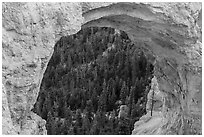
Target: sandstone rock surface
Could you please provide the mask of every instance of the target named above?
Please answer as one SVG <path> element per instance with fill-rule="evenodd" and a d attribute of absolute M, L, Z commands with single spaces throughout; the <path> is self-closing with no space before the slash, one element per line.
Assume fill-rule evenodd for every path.
<path fill-rule="evenodd" d="M 136 46 L 141 47 L 147 54 L 155 57 L 155 78 L 158 84 L 159 97 L 156 96 L 159 106 L 154 108 L 153 117 L 148 113 L 135 123 L 135 128 L 132 134 L 201 134 L 202 103 L 202 43 L 201 39 L 202 33 L 201 27 L 202 21 L 201 3 L 106 3 L 2 3 L 2 83 L 3 87 L 2 94 L 2 98 L 3 134 L 46 134 L 45 121 L 31 111 L 32 108 L 37 98 L 42 78 L 48 62 L 53 52 L 54 46 L 56 42 L 61 36 L 76 33 L 81 27 L 98 26 L 104 26 L 111 27 L 125 31 Z"/>

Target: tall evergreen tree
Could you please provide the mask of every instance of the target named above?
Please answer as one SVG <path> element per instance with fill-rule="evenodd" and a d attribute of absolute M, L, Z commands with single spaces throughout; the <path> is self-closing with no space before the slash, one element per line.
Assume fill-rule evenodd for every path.
<path fill-rule="evenodd" d="M 122 104 L 125 104 L 125 102 L 127 94 L 126 82 L 124 80 L 120 93 L 120 98 L 122 102 Z"/>

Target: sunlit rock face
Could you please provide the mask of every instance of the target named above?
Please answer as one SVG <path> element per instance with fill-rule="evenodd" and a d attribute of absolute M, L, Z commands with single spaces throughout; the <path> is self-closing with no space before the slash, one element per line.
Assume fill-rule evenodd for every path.
<path fill-rule="evenodd" d="M 132 133 L 135 134 L 201 134 L 202 87 L 202 66 L 201 33 L 202 20 L 201 3 L 106 3 L 2 3 L 2 80 L 3 84 L 2 97 L 3 134 L 46 134 L 45 121 L 35 114 L 30 111 L 36 101 L 44 71 L 51 56 L 56 42 L 61 36 L 76 33 L 82 27 L 96 26 L 101 27 L 110 27 L 125 31 L 136 46 L 141 47 L 147 55 L 152 55 L 156 58 L 155 63 L 155 70 L 153 83 L 157 83 L 157 91 L 161 94 L 155 94 L 152 116 L 150 111 L 137 122 L 135 124 L 135 128 Z M 148 94 L 151 94 L 153 90 Z"/>
<path fill-rule="evenodd" d="M 155 92 L 152 116 L 151 116 L 150 111 L 137 122 L 135 124 L 135 128 L 132 133 L 135 134 L 201 134 L 201 91 L 202 93 L 201 84 L 202 63 L 201 38 L 201 23 L 200 18 L 202 13 L 200 12 L 201 8 L 201 3 L 147 3 L 143 4 L 129 3 L 118 3 L 109 6 L 91 10 L 83 14 L 85 18 L 85 24 L 81 27 L 94 26 L 106 26 L 111 27 L 125 31 L 128 34 L 132 41 L 135 41 L 135 45 L 144 49 L 147 54 L 151 54 L 156 57 L 154 74 L 157 87 Z M 153 106 L 147 104 L 147 110 Z M 148 102 L 152 102 L 150 96 Z"/>
<path fill-rule="evenodd" d="M 2 92 L 4 102 L 2 107 L 3 108 L 3 119 L 8 119 L 3 121 L 3 134 L 46 134 L 45 126 L 45 121 L 35 114 L 30 111 L 36 101 L 44 71 L 51 56 L 56 42 L 60 39 L 60 37 L 76 33 L 80 28 L 83 20 L 81 7 L 79 3 L 3 3 L 2 6 L 2 55 L 2 82 L 6 92 Z"/>

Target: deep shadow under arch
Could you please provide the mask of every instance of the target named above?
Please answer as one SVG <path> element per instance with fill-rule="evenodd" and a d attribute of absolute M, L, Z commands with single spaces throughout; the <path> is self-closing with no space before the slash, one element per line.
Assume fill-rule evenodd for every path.
<path fill-rule="evenodd" d="M 54 52 L 49 62 L 43 78 L 38 98 L 34 110 L 35 112 L 47 121 L 47 128 L 48 134 L 131 134 L 133 129 L 134 124 L 140 117 L 146 113 L 146 108 L 147 95 L 153 75 L 153 66 L 144 53 L 144 51 L 136 46 L 131 41 L 126 33 L 122 31 L 107 27 L 91 27 L 87 28 L 84 28 L 76 34 L 62 38 L 56 43 Z M 120 106 L 127 106 L 129 109 L 124 117 L 121 113 Z"/>

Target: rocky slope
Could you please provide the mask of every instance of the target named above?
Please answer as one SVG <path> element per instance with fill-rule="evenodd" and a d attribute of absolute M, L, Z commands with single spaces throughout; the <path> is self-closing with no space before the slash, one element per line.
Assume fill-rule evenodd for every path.
<path fill-rule="evenodd" d="M 202 102 L 202 76 L 202 63 L 201 38 L 202 34 L 201 30 L 202 20 L 201 3 L 118 3 L 114 4 L 108 3 L 2 3 L 2 46 L 2 98 L 3 134 L 46 134 L 45 121 L 35 114 L 30 111 L 32 108 L 37 98 L 42 78 L 48 62 L 53 52 L 53 47 L 57 41 L 61 36 L 76 33 L 81 27 L 96 26 L 103 26 L 112 27 L 126 31 L 129 36 L 137 45 L 144 49 L 149 56 L 155 64 L 155 77 L 152 81 L 157 84 L 154 98 L 155 102 L 152 116 L 148 113 L 135 123 L 135 128 L 132 134 L 201 134 Z M 149 100 L 151 100 L 151 94 L 154 88 L 149 93 Z"/>

